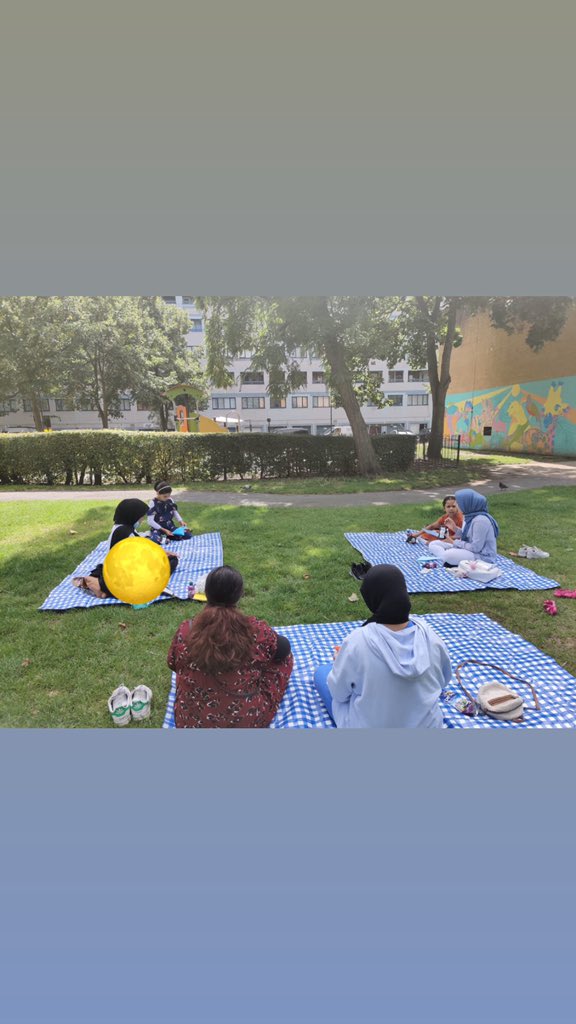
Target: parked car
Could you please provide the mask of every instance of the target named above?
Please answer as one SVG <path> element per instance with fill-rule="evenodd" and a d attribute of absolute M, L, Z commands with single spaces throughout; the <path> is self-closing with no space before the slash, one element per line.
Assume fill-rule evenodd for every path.
<path fill-rule="evenodd" d="M 294 426 L 288 426 L 281 428 L 270 428 L 270 433 L 276 434 L 291 435 L 309 435 L 310 431 L 307 429 Z"/>
<path fill-rule="evenodd" d="M 351 426 L 347 425 L 342 426 L 336 426 L 332 428 L 325 432 L 323 436 L 344 436 L 353 437 L 353 432 Z"/>

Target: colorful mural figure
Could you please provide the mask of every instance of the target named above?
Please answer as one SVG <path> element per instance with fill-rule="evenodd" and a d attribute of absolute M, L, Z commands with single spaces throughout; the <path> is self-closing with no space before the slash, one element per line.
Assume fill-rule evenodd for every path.
<path fill-rule="evenodd" d="M 445 425 L 447 434 L 460 434 L 462 447 L 505 450 L 543 454 L 576 455 L 576 376 L 557 380 L 538 381 L 457 395 L 449 395 L 447 399 Z"/>

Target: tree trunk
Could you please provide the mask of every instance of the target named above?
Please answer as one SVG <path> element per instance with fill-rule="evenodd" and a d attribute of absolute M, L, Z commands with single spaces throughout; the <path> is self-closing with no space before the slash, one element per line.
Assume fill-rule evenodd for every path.
<path fill-rule="evenodd" d="M 432 323 L 426 337 L 428 371 L 433 405 L 431 431 L 427 454 L 429 459 L 440 459 L 442 455 L 446 397 L 450 383 L 450 364 L 459 306 L 459 299 L 455 297 L 449 300 L 446 335 L 441 349 L 440 367 L 438 367 L 438 354 L 439 339 L 437 331 L 440 314 L 440 303 L 437 298 L 431 315 L 423 299 L 418 300 L 421 310 L 425 312 Z"/>
<path fill-rule="evenodd" d="M 168 431 L 168 408 L 165 403 L 160 403 L 158 412 L 160 431 Z"/>
<path fill-rule="evenodd" d="M 33 391 L 30 395 L 30 400 L 32 404 L 32 409 L 35 427 L 36 431 L 42 432 L 44 428 L 41 406 L 37 395 Z"/>
<path fill-rule="evenodd" d="M 344 349 L 335 337 L 325 343 L 325 357 L 330 367 L 332 379 L 339 393 L 352 430 L 358 461 L 359 474 L 364 476 L 379 475 L 382 471 L 369 435 L 367 426 L 362 416 L 361 409 L 355 394 L 350 372 L 345 362 Z"/>

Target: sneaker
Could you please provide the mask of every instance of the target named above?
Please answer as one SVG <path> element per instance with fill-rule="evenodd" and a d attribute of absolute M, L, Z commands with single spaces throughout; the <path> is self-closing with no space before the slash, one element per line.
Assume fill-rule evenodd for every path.
<path fill-rule="evenodd" d="M 143 684 L 139 684 L 132 692 L 131 697 L 131 708 L 132 718 L 136 721 L 144 720 L 150 717 L 152 694 L 152 690 Z"/>
<path fill-rule="evenodd" d="M 366 576 L 368 572 L 372 567 L 371 563 L 365 562 L 360 563 L 354 563 L 351 565 L 350 574 L 352 576 L 359 581 L 363 581 Z"/>
<path fill-rule="evenodd" d="M 517 553 L 519 557 L 524 557 L 528 559 L 548 558 L 550 554 L 536 547 L 524 545 L 519 548 Z"/>
<path fill-rule="evenodd" d="M 125 686 L 121 685 L 112 693 L 108 701 L 108 708 L 112 716 L 115 725 L 122 726 L 129 724 L 131 717 L 131 712 L 132 698 L 131 691 Z"/>

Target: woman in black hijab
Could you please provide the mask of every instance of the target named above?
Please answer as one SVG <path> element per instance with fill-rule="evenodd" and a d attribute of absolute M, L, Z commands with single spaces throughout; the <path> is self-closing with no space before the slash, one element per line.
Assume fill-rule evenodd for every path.
<path fill-rule="evenodd" d="M 123 499 L 116 508 L 113 516 L 114 526 L 108 538 L 108 553 L 113 546 L 121 541 L 137 535 L 136 530 L 136 525 L 148 511 L 148 504 L 140 499 Z M 87 576 L 73 578 L 73 585 L 89 592 L 94 596 L 101 599 L 115 597 L 108 588 L 103 576 L 103 563 L 99 563 Z M 175 571 L 178 561 L 177 555 L 167 553 L 170 564 L 171 573 Z"/>
<path fill-rule="evenodd" d="M 386 625 L 400 625 L 408 623 L 411 606 L 404 575 L 396 566 L 383 564 L 372 567 L 367 574 L 362 583 L 360 590 L 362 596 L 372 615 L 363 625 L 374 622 Z"/>
<path fill-rule="evenodd" d="M 365 622 L 346 636 L 332 665 L 320 665 L 315 672 L 314 683 L 321 699 L 338 728 L 441 728 L 443 724 L 440 696 L 443 687 L 451 681 L 451 669 L 448 653 L 441 639 L 424 619 L 410 616 L 411 604 L 403 574 L 395 565 L 379 565 L 370 569 L 361 585 L 361 594 L 371 614 Z"/>

